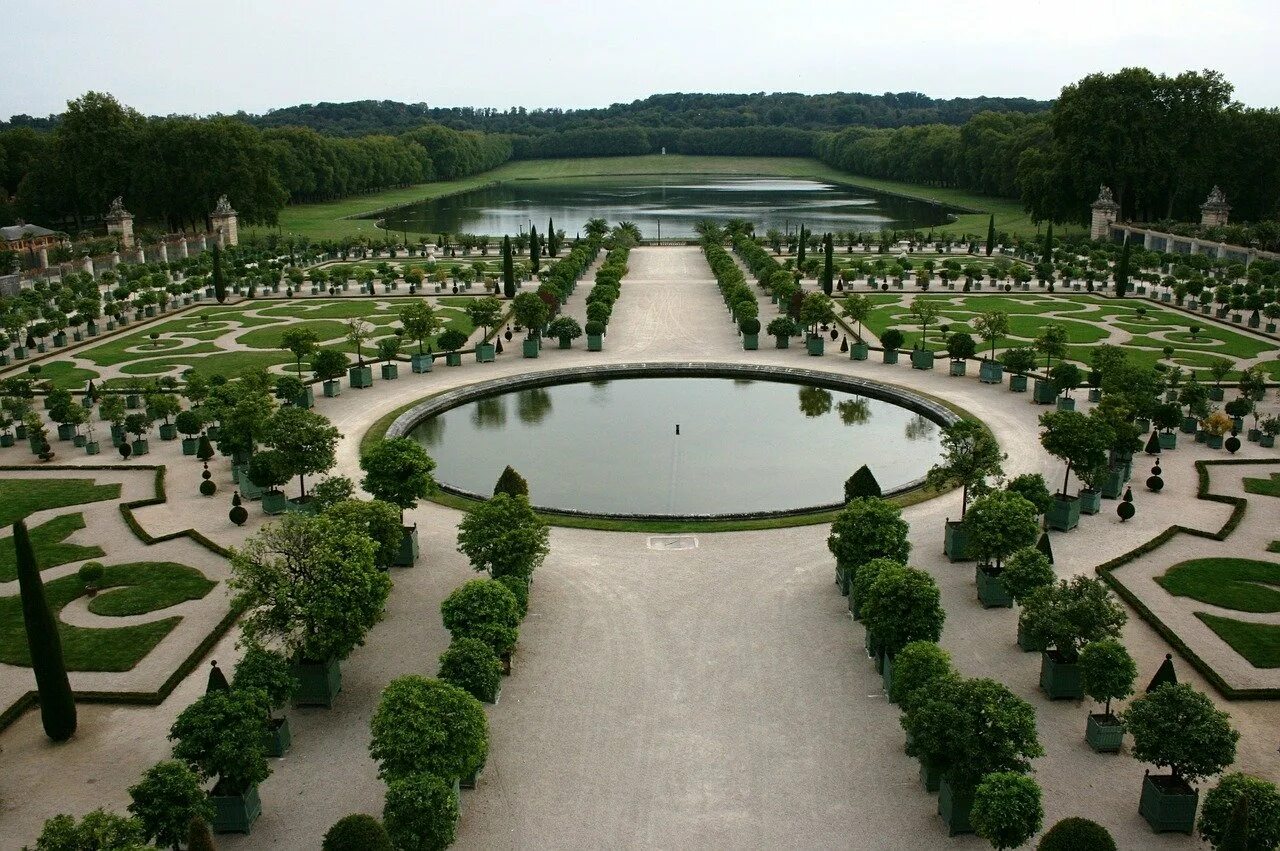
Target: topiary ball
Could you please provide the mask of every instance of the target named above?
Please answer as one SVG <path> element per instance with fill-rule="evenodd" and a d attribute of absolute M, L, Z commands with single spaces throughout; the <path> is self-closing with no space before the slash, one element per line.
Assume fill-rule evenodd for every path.
<path fill-rule="evenodd" d="M 122 441 L 117 448 L 119 453 L 123 459 L 128 459 L 132 453 L 132 446 L 126 441 Z"/>
<path fill-rule="evenodd" d="M 200 483 L 199 488 L 199 492 L 206 497 L 211 497 L 217 492 L 217 484 L 207 479 Z"/>
<path fill-rule="evenodd" d="M 377 818 L 363 813 L 356 813 L 344 817 L 334 824 L 326 833 L 322 841 L 322 851 L 392 851 L 393 847 L 386 830 Z"/>
<path fill-rule="evenodd" d="M 388 783 L 383 818 L 387 832 L 396 848 L 444 849 L 453 844 L 459 815 L 458 798 L 452 786 L 435 775 L 423 773 L 392 780 Z"/>
<path fill-rule="evenodd" d="M 1241 446 L 1241 442 L 1234 432 L 1223 444 L 1229 453 L 1233 454 L 1237 452 Z"/>
<path fill-rule="evenodd" d="M 475 638 L 460 637 L 453 640 L 449 647 L 440 657 L 437 677 L 466 691 L 478 700 L 489 703 L 496 703 L 502 672 L 501 663 L 489 645 Z"/>
<path fill-rule="evenodd" d="M 1058 822 L 1044 834 L 1037 846 L 1037 851 L 1117 851 L 1116 844 L 1106 829 L 1092 820 L 1079 817 L 1069 817 Z"/>

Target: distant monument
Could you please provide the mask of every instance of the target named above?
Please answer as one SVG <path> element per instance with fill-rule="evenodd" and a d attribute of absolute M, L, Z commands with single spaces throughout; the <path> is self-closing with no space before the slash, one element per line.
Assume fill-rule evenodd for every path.
<path fill-rule="evenodd" d="M 1110 227 L 1118 218 L 1120 206 L 1114 199 L 1111 188 L 1101 184 L 1098 197 L 1091 206 L 1092 213 L 1091 217 L 1090 236 L 1091 240 L 1105 240 L 1109 238 Z"/>
<path fill-rule="evenodd" d="M 234 246 L 238 244 L 238 217 L 236 212 L 231 206 L 225 194 L 220 196 L 214 210 L 210 216 L 212 228 L 221 246 Z"/>
<path fill-rule="evenodd" d="M 123 249 L 131 249 L 134 245 L 133 222 L 133 215 L 124 208 L 121 196 L 117 196 L 111 203 L 106 218 L 107 231 L 109 235 L 113 235 L 118 238 Z"/>
<path fill-rule="evenodd" d="M 1201 225 L 1205 227 L 1219 227 L 1227 224 L 1231 208 L 1226 199 L 1225 195 L 1218 186 L 1214 185 L 1205 203 L 1201 205 Z"/>

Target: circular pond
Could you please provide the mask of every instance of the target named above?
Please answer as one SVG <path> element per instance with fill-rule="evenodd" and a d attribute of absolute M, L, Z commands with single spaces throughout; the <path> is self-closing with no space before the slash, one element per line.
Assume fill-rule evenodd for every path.
<path fill-rule="evenodd" d="M 770 514 L 837 505 L 843 501 L 843 482 L 863 463 L 869 466 L 885 493 L 912 487 L 940 457 L 939 423 L 951 415 L 914 396 L 894 401 L 896 391 L 879 385 L 860 393 L 855 383 L 836 379 L 811 383 L 769 378 L 681 377 L 620 377 L 490 391 L 463 390 L 426 404 L 421 412 L 408 414 L 392 428 L 420 441 L 437 462 L 436 477 L 446 489 L 488 496 L 505 465 L 511 465 L 527 479 L 533 504 L 552 510 L 612 515 L 683 516 Z"/>

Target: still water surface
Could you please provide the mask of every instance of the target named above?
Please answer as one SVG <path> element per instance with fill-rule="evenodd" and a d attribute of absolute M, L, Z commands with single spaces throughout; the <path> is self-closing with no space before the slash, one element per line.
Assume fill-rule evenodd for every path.
<path fill-rule="evenodd" d="M 635 221 L 645 239 L 664 238 L 694 237 L 694 225 L 703 218 L 723 222 L 734 217 L 753 222 L 761 235 L 770 228 L 797 230 L 801 222 L 812 231 L 876 233 L 883 228 L 926 228 L 947 222 L 947 212 L 935 205 L 811 180 L 687 175 L 648 175 L 507 182 L 405 207 L 385 214 L 386 228 L 430 235 L 468 233 L 498 236 L 528 231 L 531 224 L 544 233 L 549 218 L 572 238 L 589 218 L 603 218 L 612 224 L 624 220 Z"/>
<path fill-rule="evenodd" d="M 489 494 L 505 465 L 510 464 L 529 481 L 531 501 L 540 506 L 605 513 L 714 514 L 784 510 L 842 502 L 844 480 L 865 462 L 885 490 L 919 479 L 941 456 L 937 425 L 897 405 L 852 394 L 789 383 L 711 378 L 639 378 L 569 384 L 506 393 L 466 404 L 419 424 L 411 433 L 437 461 L 437 480 L 472 493 Z"/>

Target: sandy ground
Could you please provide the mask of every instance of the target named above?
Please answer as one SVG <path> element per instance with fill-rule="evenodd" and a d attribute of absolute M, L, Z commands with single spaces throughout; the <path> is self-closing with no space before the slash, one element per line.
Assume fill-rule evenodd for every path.
<path fill-rule="evenodd" d="M 690 550 L 651 550 L 647 535 L 554 529 L 551 556 L 537 577 L 515 667 L 491 716 L 491 756 L 477 791 L 464 793 L 458 848 L 734 847 L 857 848 L 987 847 L 975 837 L 946 838 L 933 797 L 921 789 L 898 723 L 834 583 L 825 526 L 770 531 L 700 535 Z M 1039 448 L 1031 399 L 967 378 L 847 359 L 806 357 L 802 348 L 744 353 L 705 264 L 696 248 L 638 248 L 602 354 L 548 349 L 537 362 L 505 355 L 492 365 L 444 369 L 319 402 L 345 435 L 338 470 L 355 474 L 358 437 L 383 413 L 435 390 L 519 371 L 596 362 L 714 359 L 800 365 L 890 381 L 947 398 L 983 415 L 1009 454 L 1008 472 L 1042 471 L 1055 482 L 1062 469 Z M 251 837 L 220 837 L 223 849 L 314 849 L 329 825 L 348 812 L 380 813 L 383 788 L 367 755 L 368 723 L 382 685 L 404 672 L 432 674 L 448 638 L 440 623 L 438 603 L 471 572 L 453 546 L 458 512 L 427 504 L 411 513 L 421 532 L 423 557 L 416 567 L 398 571 L 386 619 L 344 666 L 344 691 L 333 710 L 292 710 L 295 746 L 262 787 L 264 813 Z M 948 615 L 942 641 L 966 675 L 996 677 L 1033 704 L 1046 754 L 1034 767 L 1045 792 L 1046 825 L 1073 814 L 1105 823 L 1123 848 L 1192 848 L 1199 840 L 1152 834 L 1136 812 L 1143 766 L 1126 755 L 1094 755 L 1082 739 L 1088 704 L 1046 700 L 1037 689 L 1039 657 L 1016 649 L 1016 611 L 978 606 L 971 565 L 950 565 L 941 555 L 943 521 L 960 513 L 955 494 L 910 508 L 914 563 L 938 577 Z M 157 708 L 81 706 L 79 734 L 66 745 L 48 745 L 32 712 L 0 736 L 6 770 L 0 774 L 0 848 L 18 848 L 52 814 L 126 805 L 126 789 L 147 766 L 169 753 L 164 736 L 173 719 L 205 686 L 202 669 Z M 1165 458 L 1166 491 L 1156 497 L 1135 487 L 1138 515 L 1121 525 L 1112 502 L 1075 532 L 1053 536 L 1061 576 L 1079 573 L 1148 539 L 1174 521 L 1217 529 L 1226 507 L 1194 501 L 1193 459 L 1226 455 L 1186 444 Z M 1237 768 L 1280 780 L 1276 703 L 1224 703 L 1242 733 Z M 194 486 L 170 489 L 172 503 L 145 519 L 164 530 L 190 524 L 229 544 L 246 535 L 194 495 Z M 1124 635 L 1145 684 L 1170 648 L 1143 622 L 1132 616 Z M 582 320 L 588 283 L 571 300 L 568 311 Z M 1175 658 L 1181 678 L 1208 690 L 1187 664 Z M 211 654 L 230 665 L 234 635 Z M 1248 444 L 1241 454 L 1275 459 L 1275 453 Z M 183 464 L 170 444 L 153 459 Z M 1184 560 L 1175 543 L 1169 545 L 1165 565 Z"/>

